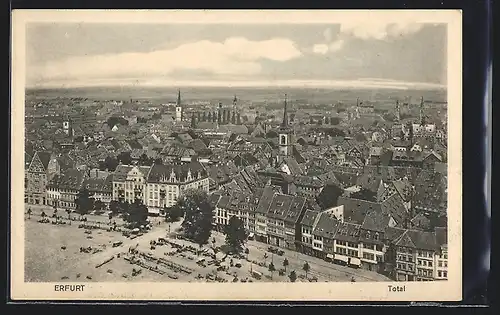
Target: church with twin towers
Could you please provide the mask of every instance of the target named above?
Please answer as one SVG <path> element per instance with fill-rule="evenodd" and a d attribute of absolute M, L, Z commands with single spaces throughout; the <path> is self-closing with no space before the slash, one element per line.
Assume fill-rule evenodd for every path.
<path fill-rule="evenodd" d="M 208 122 L 217 124 L 217 126 L 224 125 L 242 125 L 240 109 L 238 107 L 238 100 L 235 95 L 232 102 L 232 106 L 223 106 L 222 102 L 219 102 L 215 109 L 193 110 L 187 113 L 181 97 L 181 91 L 178 90 L 175 113 L 175 121 L 177 124 L 181 124 L 186 121 L 191 121 L 191 127 L 196 129 L 196 125 L 201 122 Z"/>

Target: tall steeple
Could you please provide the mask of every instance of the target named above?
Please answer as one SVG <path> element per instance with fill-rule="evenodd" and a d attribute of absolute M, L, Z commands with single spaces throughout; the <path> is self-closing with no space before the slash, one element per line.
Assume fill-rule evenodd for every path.
<path fill-rule="evenodd" d="M 237 101 L 238 101 L 236 96 L 235 94 L 233 101 L 233 111 L 235 111 L 237 106 Z"/>
<path fill-rule="evenodd" d="M 176 104 L 177 106 L 181 106 L 181 97 L 180 88 L 178 91 L 177 103 Z"/>
<path fill-rule="evenodd" d="M 287 128 L 288 126 L 288 122 L 287 105 L 287 94 L 285 94 L 284 109 L 282 125 L 283 128 Z"/>
<path fill-rule="evenodd" d="M 178 94 L 176 106 L 176 122 L 181 122 L 183 119 L 183 111 L 181 103 L 181 97 L 180 88 L 178 91 Z"/>
<path fill-rule="evenodd" d="M 355 112 L 355 119 L 356 119 L 360 118 L 359 111 L 359 98 L 358 96 L 357 100 Z"/>
<path fill-rule="evenodd" d="M 421 97 L 420 110 L 420 124 L 423 125 L 425 124 L 424 118 L 425 120 L 424 113 L 424 103 L 423 96 Z"/>
<path fill-rule="evenodd" d="M 291 156 L 293 147 L 292 148 L 293 141 L 292 137 L 293 131 L 289 127 L 288 123 L 287 102 L 287 95 L 285 94 L 284 108 L 283 119 L 279 133 L 279 147 L 280 157 Z"/>
<path fill-rule="evenodd" d="M 400 101 L 396 100 L 396 121 L 398 121 L 399 123 L 400 119 L 400 107 L 399 102 Z"/>

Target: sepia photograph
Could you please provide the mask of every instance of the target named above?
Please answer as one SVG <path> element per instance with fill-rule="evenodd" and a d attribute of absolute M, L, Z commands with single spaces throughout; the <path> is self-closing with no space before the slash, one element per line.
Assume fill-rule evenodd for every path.
<path fill-rule="evenodd" d="M 428 301 L 461 300 L 461 158 L 461 11 L 209 11 L 84 11 L 18 10 L 13 12 L 12 59 L 12 129 L 11 286 L 12 299 L 57 300 L 139 299 L 170 300 L 273 300 Z"/>

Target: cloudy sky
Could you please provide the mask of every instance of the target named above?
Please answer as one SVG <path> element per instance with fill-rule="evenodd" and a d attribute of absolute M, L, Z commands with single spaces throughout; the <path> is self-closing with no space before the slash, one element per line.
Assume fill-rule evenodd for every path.
<path fill-rule="evenodd" d="M 265 25 L 189 24 L 148 24 L 32 23 L 27 25 L 26 38 L 26 78 L 28 86 L 88 86 L 134 84 L 153 85 L 209 85 L 218 86 L 239 85 L 243 86 L 298 85 L 355 87 L 359 86 L 402 87 L 437 87 L 446 85 L 446 57 L 447 37 L 445 24 L 414 24 L 406 22 L 386 24 L 380 21 L 373 22 L 367 21 L 362 24 L 269 24 Z"/>

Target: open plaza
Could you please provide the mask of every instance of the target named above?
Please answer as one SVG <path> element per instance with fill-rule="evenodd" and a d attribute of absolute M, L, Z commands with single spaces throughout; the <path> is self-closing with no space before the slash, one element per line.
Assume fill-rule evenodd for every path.
<path fill-rule="evenodd" d="M 251 240 L 246 242 L 245 247 L 249 250 L 237 256 L 229 255 L 224 252 L 225 237 L 222 233 L 213 231 L 209 243 L 200 249 L 198 245 L 187 240 L 180 239 L 175 232 L 180 227 L 180 222 L 168 223 L 162 218 L 150 218 L 150 229 L 145 232 L 127 231 L 119 218 L 108 219 L 108 215 L 87 215 L 84 223 L 76 213 L 60 214 L 57 223 L 52 217 L 53 209 L 49 207 L 26 205 L 26 209 L 31 209 L 31 214 L 25 216 L 25 282 L 82 281 L 111 282 L 139 281 L 224 282 L 290 282 L 289 275 L 293 269 L 297 275 L 297 281 L 353 281 L 383 281 L 389 279 L 375 272 L 338 265 L 313 257 L 287 250 L 277 254 L 268 251 L 268 245 Z M 302 269 L 306 261 L 310 267 L 307 273 Z M 268 267 L 271 262 L 275 267 L 275 271 L 271 272 Z M 286 258 L 288 262 L 286 268 L 283 263 Z M 42 219 L 42 211 L 47 215 Z"/>

